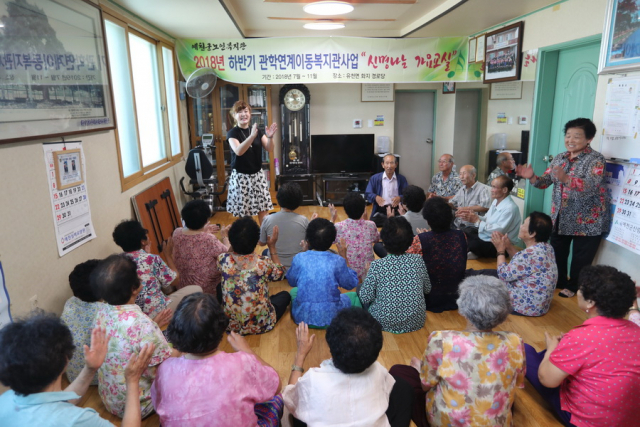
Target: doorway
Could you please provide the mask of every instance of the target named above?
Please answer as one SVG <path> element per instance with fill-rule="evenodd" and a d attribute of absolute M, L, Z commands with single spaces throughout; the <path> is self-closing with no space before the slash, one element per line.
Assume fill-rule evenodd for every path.
<path fill-rule="evenodd" d="M 400 165 L 401 173 L 407 180 L 409 184 L 416 185 L 426 190 L 429 185 L 432 174 L 433 132 L 435 91 L 414 91 L 406 92 L 395 92 L 394 147 L 394 153 L 400 155 Z"/>
<path fill-rule="evenodd" d="M 539 68 L 536 80 L 538 83 L 535 92 L 531 148 L 529 158 L 536 174 L 541 175 L 548 166 L 552 157 L 565 151 L 563 129 L 564 124 L 569 120 L 580 117 L 592 118 L 594 109 L 598 77 L 597 72 L 601 40 L 600 35 L 590 37 L 541 49 L 539 57 Z M 525 209 L 526 215 L 533 211 L 551 212 L 551 190 L 542 191 L 530 188 L 525 197 Z"/>
<path fill-rule="evenodd" d="M 454 124 L 455 122 L 454 134 L 453 155 L 458 168 L 465 165 L 474 165 L 478 170 L 478 156 L 480 129 L 480 114 L 481 90 L 477 89 L 461 90 L 456 92 Z"/>

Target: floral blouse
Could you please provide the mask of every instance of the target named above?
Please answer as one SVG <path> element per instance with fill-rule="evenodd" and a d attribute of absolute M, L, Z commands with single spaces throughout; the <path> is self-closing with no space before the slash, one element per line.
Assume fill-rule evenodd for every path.
<path fill-rule="evenodd" d="M 140 402 L 142 419 L 153 411 L 150 390 L 155 374 L 157 366 L 172 355 L 172 350 L 158 326 L 134 304 L 114 306 L 107 304 L 101 304 L 96 315 L 96 326 L 106 329 L 107 336 L 110 337 L 107 354 L 103 363 L 98 372 L 99 385 L 98 390 L 101 398 L 107 410 L 113 414 L 122 418 L 124 414 L 126 395 L 125 369 L 133 354 L 138 354 L 144 344 L 154 344 L 155 348 L 149 366 L 142 375 L 140 379 Z"/>
<path fill-rule="evenodd" d="M 545 189 L 554 184 L 552 199 L 551 217 L 559 235 L 597 236 L 609 230 L 610 221 L 609 208 L 609 196 L 604 185 L 604 176 L 605 160 L 603 155 L 588 146 L 585 150 L 572 160 L 569 152 L 558 154 L 553 160 L 542 176 L 535 181 L 534 188 Z M 570 178 L 570 182 L 567 186 L 559 182 L 552 172 L 555 166 L 560 166 Z"/>
<path fill-rule="evenodd" d="M 135 302 L 142 309 L 143 313 L 152 318 L 156 316 L 169 305 L 170 299 L 162 292 L 162 288 L 169 287 L 178 275 L 170 269 L 159 256 L 148 253 L 142 249 L 137 251 L 127 252 L 124 254 L 137 264 L 137 273 L 143 287 Z"/>
<path fill-rule="evenodd" d="M 335 224 L 337 234 L 335 243 L 339 242 L 340 238 L 344 238 L 347 245 L 347 258 L 349 262 L 349 267 L 353 269 L 358 275 L 358 281 L 362 282 L 364 279 L 366 263 L 375 259 L 372 245 L 380 240 L 378 229 L 373 221 L 360 219 L 354 220 L 349 218 Z"/>
<path fill-rule="evenodd" d="M 223 244 L 212 234 L 205 232 L 194 235 L 186 235 L 181 227 L 173 232 L 173 240 L 174 246 L 173 255 L 176 269 L 180 275 L 180 288 L 190 285 L 196 285 L 201 287 L 205 293 L 216 295 L 216 288 L 221 280 L 221 274 L 218 268 L 218 264 L 217 260 L 219 255 L 227 251 L 227 247 Z"/>
<path fill-rule="evenodd" d="M 90 346 L 91 340 L 91 336 L 95 321 L 96 314 L 101 302 L 86 302 L 74 296 L 73 296 L 66 301 L 61 317 L 61 319 L 70 330 L 73 338 L 73 342 L 76 348 L 71 359 L 68 362 L 66 373 L 69 382 L 73 382 L 81 372 L 85 365 L 83 347 L 85 344 Z M 97 374 L 91 382 L 91 385 L 98 385 Z"/>
<path fill-rule="evenodd" d="M 259 256 L 255 254 L 241 255 L 234 253 L 223 253 L 218 258 L 218 263 L 222 276 L 222 296 L 225 314 L 230 318 L 228 329 L 243 335 L 264 333 L 270 331 L 276 324 L 276 311 L 270 301 L 267 282 L 284 280 L 285 271 L 283 265 L 274 263 L 270 258 Z M 253 263 L 254 267 L 250 269 L 243 268 L 243 264 Z"/>
<path fill-rule="evenodd" d="M 451 171 L 447 179 L 444 181 L 442 171 L 432 177 L 431 184 L 428 190 L 429 193 L 434 193 L 440 197 L 447 197 L 454 196 L 462 186 L 458 173 L 454 171 Z"/>
<path fill-rule="evenodd" d="M 417 331 L 423 327 L 426 319 L 425 294 L 429 293 L 431 286 L 425 265 L 420 256 L 413 254 L 407 254 L 397 255 L 389 254 L 384 258 L 377 260 L 372 263 L 368 274 L 358 293 L 362 304 L 371 304 L 368 310 L 372 315 L 382 326 L 383 330 L 394 333 L 403 333 Z"/>
<path fill-rule="evenodd" d="M 558 274 L 554 251 L 551 245 L 545 242 L 540 242 L 515 254 L 509 264 L 503 263 L 498 265 L 497 269 L 498 277 L 507 284 L 514 310 L 518 313 L 527 316 L 540 316 L 546 314 L 549 310 L 558 278 Z"/>
<path fill-rule="evenodd" d="M 432 387 L 427 393 L 426 402 L 427 417 L 430 426 L 513 426 L 511 409 L 515 396 L 515 387 L 523 388 L 526 368 L 524 346 L 522 339 L 517 334 L 510 332 L 475 332 L 453 331 L 433 331 L 429 337 L 427 347 L 422 359 L 420 377 L 423 384 Z"/>

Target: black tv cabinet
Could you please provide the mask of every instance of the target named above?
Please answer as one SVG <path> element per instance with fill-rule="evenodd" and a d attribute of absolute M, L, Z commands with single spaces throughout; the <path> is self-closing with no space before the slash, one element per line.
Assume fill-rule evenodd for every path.
<path fill-rule="evenodd" d="M 350 192 L 356 192 L 364 197 L 365 191 L 371 174 L 359 174 L 345 173 L 343 174 L 330 174 L 318 175 L 318 181 L 317 188 L 322 190 L 321 198 L 325 206 L 330 203 L 336 205 L 342 205 L 345 196 Z"/>

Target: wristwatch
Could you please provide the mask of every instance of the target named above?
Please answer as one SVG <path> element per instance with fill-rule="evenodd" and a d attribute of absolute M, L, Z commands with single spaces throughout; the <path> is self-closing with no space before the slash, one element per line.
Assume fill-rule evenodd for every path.
<path fill-rule="evenodd" d="M 292 371 L 297 371 L 303 373 L 304 373 L 304 369 L 301 367 L 294 364 L 293 364 L 291 368 Z"/>

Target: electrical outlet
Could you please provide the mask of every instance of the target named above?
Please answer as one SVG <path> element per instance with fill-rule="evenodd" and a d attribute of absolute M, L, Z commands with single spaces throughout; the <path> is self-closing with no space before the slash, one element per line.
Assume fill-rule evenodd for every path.
<path fill-rule="evenodd" d="M 39 308 L 38 307 L 38 294 L 34 295 L 30 298 L 29 297 L 30 307 L 31 310 Z"/>

